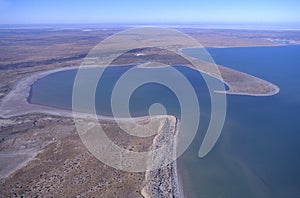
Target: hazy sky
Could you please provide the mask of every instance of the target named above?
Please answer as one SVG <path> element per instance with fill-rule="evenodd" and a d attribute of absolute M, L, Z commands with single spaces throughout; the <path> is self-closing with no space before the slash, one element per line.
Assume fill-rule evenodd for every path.
<path fill-rule="evenodd" d="M 221 22 L 236 23 L 240 22 L 255 23 L 277 22 L 281 23 L 292 22 L 300 22 L 300 0 L 205 0 L 135 0 L 44 0 L 0 0 L 0 23 L 3 24 L 17 23 L 21 24 L 34 23 L 124 23 L 181 23 L 188 22 L 192 23 L 211 22 Z"/>

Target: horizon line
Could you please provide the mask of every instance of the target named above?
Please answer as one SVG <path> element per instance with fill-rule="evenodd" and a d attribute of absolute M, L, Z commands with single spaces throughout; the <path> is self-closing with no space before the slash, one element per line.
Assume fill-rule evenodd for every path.
<path fill-rule="evenodd" d="M 114 22 L 100 23 L 92 22 L 90 23 L 6 23 L 0 24 L 0 27 L 7 27 L 11 26 L 12 27 L 25 26 L 30 27 L 37 26 L 41 27 L 46 26 L 74 26 L 89 26 L 90 29 L 94 26 L 111 26 L 115 27 L 120 26 L 128 27 L 129 26 L 133 27 L 146 26 L 160 26 L 180 28 L 187 28 L 192 27 L 190 28 L 209 29 L 225 29 L 258 30 L 291 30 L 289 31 L 296 30 L 300 30 L 300 22 L 294 23 L 279 23 L 275 22 L 267 23 L 259 22 L 261 23 L 241 23 L 237 22 L 233 23 L 223 22 L 183 22 L 177 23 L 173 22 L 167 23 L 150 22 L 140 23 L 126 23 L 118 22 L 112 23 Z"/>

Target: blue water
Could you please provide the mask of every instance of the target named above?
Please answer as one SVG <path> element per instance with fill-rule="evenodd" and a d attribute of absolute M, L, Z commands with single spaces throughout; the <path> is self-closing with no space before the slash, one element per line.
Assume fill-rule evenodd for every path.
<path fill-rule="evenodd" d="M 61 71 L 48 75 L 34 83 L 31 88 L 31 93 L 29 99 L 31 103 L 49 106 L 63 109 L 72 110 L 72 94 L 73 84 L 77 73 L 77 69 L 70 69 L 72 70 Z M 169 79 L 176 84 L 176 77 L 169 73 L 167 68 L 155 68 L 151 69 L 147 68 L 141 68 L 130 66 L 113 66 L 106 69 L 100 68 L 85 69 L 88 75 L 89 72 L 98 72 L 95 70 L 100 70 L 105 71 L 99 81 L 95 96 L 95 101 L 96 112 L 100 115 L 113 116 L 111 105 L 111 99 L 112 91 L 119 78 L 130 69 L 135 73 L 142 77 L 150 72 L 154 72 L 158 76 Z M 130 97 L 130 102 L 129 107 L 131 115 L 135 117 L 138 116 L 148 115 L 150 106 L 155 103 L 161 103 L 166 109 L 168 114 L 180 117 L 181 114 L 179 102 L 175 92 L 163 85 L 156 83 L 146 83 L 137 88 Z M 210 100 L 208 90 L 202 76 L 204 75 L 214 81 L 219 82 L 218 80 L 203 74 L 201 75 L 198 71 L 182 66 L 173 66 L 173 68 L 182 73 L 195 89 L 201 108 L 209 113 Z M 93 83 L 89 78 L 85 78 L 85 82 L 88 88 Z M 178 90 L 186 95 L 190 94 L 183 87 Z M 93 112 L 93 109 L 80 109 L 84 112 Z M 119 116 L 126 116 L 125 112 L 117 112 Z M 136 79 L 130 79 L 132 84 Z M 126 87 L 127 89 L 131 90 L 131 87 Z M 191 106 L 190 108 L 195 108 Z"/>
<path fill-rule="evenodd" d="M 299 56 L 300 46 L 285 46 L 283 47 L 258 47 L 215 49 L 207 49 L 217 64 L 248 73 L 272 82 L 280 87 L 280 93 L 271 97 L 253 97 L 228 95 L 227 100 L 227 113 L 226 122 L 220 140 L 212 152 L 205 159 L 198 159 L 194 157 L 197 153 L 197 140 L 190 148 L 180 159 L 182 174 L 189 197 L 300 197 L 300 127 L 299 123 L 300 107 L 300 60 Z"/>
<path fill-rule="evenodd" d="M 265 79 L 279 86 L 281 90 L 279 94 L 269 97 L 256 97 L 227 95 L 227 112 L 226 121 L 220 139 L 214 148 L 206 157 L 201 159 L 197 157 L 199 148 L 208 124 L 210 113 L 210 101 L 207 88 L 199 72 L 185 67 L 178 66 L 174 67 L 186 76 L 194 87 L 200 102 L 201 114 L 201 119 L 198 132 L 193 142 L 186 152 L 178 160 L 179 169 L 183 182 L 184 190 L 188 197 L 226 197 L 230 198 L 263 197 L 272 197 L 292 198 L 300 197 L 300 87 L 300 57 L 300 46 L 295 45 L 282 47 L 253 47 L 241 48 L 207 49 L 217 63 Z M 32 86 L 30 102 L 66 109 L 71 109 L 72 86 L 77 70 L 71 70 L 52 74 L 39 80 Z M 180 116 L 180 107 L 175 94 L 166 87 L 153 83 L 139 87 L 133 94 L 130 101 L 130 109 L 133 116 L 147 115 L 151 104 L 159 102 L 165 106 L 169 114 Z M 96 94 L 96 108 L 98 113 L 104 115 L 111 115 L 110 96 L 112 88 L 119 77 L 131 67 L 111 67 L 100 81 Z M 159 74 L 169 79 L 173 79 L 163 68 L 153 69 Z M 136 72 L 146 73 L 149 69 L 136 69 Z M 196 55 L 195 51 L 186 51 L 192 55 Z"/>

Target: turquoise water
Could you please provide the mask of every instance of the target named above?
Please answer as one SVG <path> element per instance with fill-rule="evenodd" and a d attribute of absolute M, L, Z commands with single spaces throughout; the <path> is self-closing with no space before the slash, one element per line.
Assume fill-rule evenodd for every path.
<path fill-rule="evenodd" d="M 197 157 L 200 146 L 209 121 L 210 111 L 210 101 L 207 88 L 199 72 L 180 66 L 174 67 L 186 76 L 194 87 L 200 102 L 201 113 L 199 129 L 194 141 L 188 149 L 178 160 L 179 169 L 183 182 L 184 190 L 188 197 L 226 197 L 230 198 L 263 197 L 277 197 L 288 198 L 300 197 L 300 127 L 299 123 L 300 107 L 300 59 L 298 55 L 300 51 L 300 45 L 280 47 L 253 47 L 241 48 L 207 49 L 218 64 L 251 74 L 269 81 L 279 86 L 281 90 L 279 94 L 269 97 L 256 97 L 227 95 L 227 117 L 221 137 L 215 147 L 206 157 L 201 159 Z M 76 70 L 57 72 L 41 79 L 32 86 L 30 102 L 66 109 L 71 109 L 72 91 Z M 164 86 L 155 83 L 151 83 L 140 87 L 133 94 L 130 101 L 130 109 L 133 116 L 147 115 L 151 104 L 159 102 L 165 106 L 169 114 L 180 116 L 180 108 L 178 100 L 173 92 Z M 111 115 L 110 100 L 111 91 L 118 78 L 131 67 L 113 67 L 109 68 L 99 83 L 96 94 L 96 108 L 98 113 L 104 115 Z M 164 68 L 150 70 L 169 79 L 173 79 Z M 148 69 L 139 69 L 135 71 L 142 73 L 151 71 Z M 184 52 L 192 55 L 198 54 L 193 50 Z"/>

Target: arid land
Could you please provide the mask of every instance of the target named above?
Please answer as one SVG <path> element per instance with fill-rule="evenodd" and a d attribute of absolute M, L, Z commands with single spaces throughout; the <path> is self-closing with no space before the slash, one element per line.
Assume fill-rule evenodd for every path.
<path fill-rule="evenodd" d="M 162 197 L 171 196 L 176 193 L 172 187 L 172 166 L 166 167 L 157 173 L 130 173 L 112 168 L 100 162 L 84 147 L 76 131 L 73 119 L 65 115 L 55 115 L 37 111 L 22 115 L 9 116 L 0 118 L 0 171 L 1 175 L 0 186 L 0 193 L 2 197 L 17 196 L 29 196 L 36 195 L 41 197 L 50 196 L 70 197 L 77 196 L 85 197 L 89 196 L 100 197 L 141 197 L 145 196 Z M 99 28 L 57 29 L 53 28 L 43 29 L 0 29 L 0 47 L 1 51 L 0 58 L 0 96 L 1 100 L 11 92 L 21 80 L 25 79 L 37 72 L 42 72 L 54 69 L 79 66 L 90 50 L 102 40 L 111 35 L 124 29 L 120 28 Z M 206 47 L 262 46 L 269 46 L 282 45 L 279 41 L 289 41 L 289 44 L 300 43 L 300 37 L 298 31 L 267 31 L 233 30 L 180 29 L 195 38 Z M 110 138 L 115 140 L 117 144 L 134 151 L 145 151 L 153 145 L 153 137 L 145 138 L 130 138 L 122 132 L 115 122 L 107 120 L 100 121 L 107 127 L 107 133 Z M 113 64 L 122 64 L 132 62 L 145 62 L 149 60 L 165 61 L 166 64 L 179 63 L 186 63 L 175 55 L 155 49 L 139 49 L 139 51 L 131 51 L 116 60 Z M 220 67 L 223 80 L 232 84 L 244 82 L 248 75 L 241 76 L 239 72 L 235 73 L 228 69 Z M 244 88 L 235 92 L 259 90 L 258 93 L 269 93 L 268 86 L 254 87 L 258 84 L 255 80 L 259 81 L 263 84 L 268 82 L 249 76 L 251 83 L 246 83 Z M 154 185 L 149 185 L 149 175 L 153 178 L 166 180 L 164 181 L 154 180 L 156 185 L 161 184 L 160 188 Z M 144 53 L 143 60 L 136 59 L 135 53 Z M 153 194 L 145 193 L 145 189 L 150 192 Z"/>

